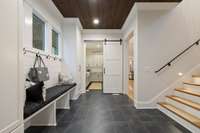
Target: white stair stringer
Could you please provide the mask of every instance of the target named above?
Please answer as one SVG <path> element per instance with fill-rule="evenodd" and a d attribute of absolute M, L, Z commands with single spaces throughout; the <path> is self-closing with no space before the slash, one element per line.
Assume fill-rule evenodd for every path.
<path fill-rule="evenodd" d="M 181 103 L 172 99 L 168 98 L 167 97 L 166 102 L 176 107 L 177 108 L 178 108 L 193 115 L 194 116 L 199 117 L 200 115 L 200 111 L 191 107 Z"/>
<path fill-rule="evenodd" d="M 200 128 L 199 128 L 195 126 L 189 122 L 180 117 L 174 113 L 170 111 L 159 105 L 158 104 L 158 109 L 165 114 L 177 122 L 181 125 L 186 128 L 193 133 L 200 133 Z"/>

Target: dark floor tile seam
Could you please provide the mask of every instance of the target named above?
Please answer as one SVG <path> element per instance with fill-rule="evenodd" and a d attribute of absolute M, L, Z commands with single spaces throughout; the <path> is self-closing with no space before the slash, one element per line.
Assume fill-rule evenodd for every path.
<path fill-rule="evenodd" d="M 145 133 L 150 133 L 147 128 L 147 127 L 144 126 L 142 127 L 145 131 Z M 129 129 L 130 127 L 131 133 L 137 133 L 135 132 L 134 131 L 130 125 L 130 122 L 128 125 Z"/>

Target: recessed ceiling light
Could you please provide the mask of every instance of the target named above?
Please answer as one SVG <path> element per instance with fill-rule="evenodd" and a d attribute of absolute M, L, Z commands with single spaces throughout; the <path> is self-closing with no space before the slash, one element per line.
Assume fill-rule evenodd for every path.
<path fill-rule="evenodd" d="M 93 22 L 96 26 L 97 25 L 99 24 L 99 19 L 94 19 Z"/>
<path fill-rule="evenodd" d="M 178 74 L 179 76 L 183 76 L 183 73 L 179 72 Z"/>

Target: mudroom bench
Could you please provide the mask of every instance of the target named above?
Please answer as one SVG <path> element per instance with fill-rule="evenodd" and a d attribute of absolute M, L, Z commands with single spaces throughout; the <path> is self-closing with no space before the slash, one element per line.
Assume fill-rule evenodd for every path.
<path fill-rule="evenodd" d="M 47 89 L 46 92 L 46 100 L 43 102 L 38 103 L 34 102 L 27 102 L 24 107 L 24 121 L 25 129 L 31 126 L 55 126 L 57 125 L 56 118 L 56 110 L 59 109 L 70 109 L 70 94 L 76 86 L 76 84 L 67 84 L 63 85 L 58 85 Z"/>

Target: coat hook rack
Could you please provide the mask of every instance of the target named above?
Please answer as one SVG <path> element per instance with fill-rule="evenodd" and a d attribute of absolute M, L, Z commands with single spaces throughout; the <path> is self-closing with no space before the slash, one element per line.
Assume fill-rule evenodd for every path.
<path fill-rule="evenodd" d="M 28 53 L 35 54 L 37 56 L 43 56 L 47 58 L 45 59 L 51 59 L 52 58 L 55 62 L 57 60 L 62 61 L 62 59 L 57 57 L 45 54 L 35 51 L 29 50 L 25 48 L 23 48 L 23 53 L 24 55 Z"/>

